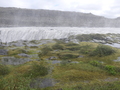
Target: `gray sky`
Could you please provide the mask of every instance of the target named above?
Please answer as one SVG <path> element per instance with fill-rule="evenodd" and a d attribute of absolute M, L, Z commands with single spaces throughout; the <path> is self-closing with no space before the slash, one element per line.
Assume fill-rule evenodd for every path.
<path fill-rule="evenodd" d="M 44 9 L 55 10 L 70 11 L 82 12 L 87 13 L 92 13 L 96 15 L 102 16 L 110 18 L 113 18 L 120 17 L 120 0 L 0 0 L 0 7 L 15 7 L 22 8 L 37 9 Z"/>

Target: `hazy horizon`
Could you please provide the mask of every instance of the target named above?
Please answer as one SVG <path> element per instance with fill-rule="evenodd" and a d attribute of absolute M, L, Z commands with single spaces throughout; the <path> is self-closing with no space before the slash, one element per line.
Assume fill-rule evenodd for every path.
<path fill-rule="evenodd" d="M 0 7 L 15 7 L 19 8 L 34 9 L 42 9 L 53 10 L 68 11 L 76 12 L 91 13 L 95 15 L 102 16 L 108 18 L 115 18 L 120 17 L 120 7 L 119 9 L 120 5 L 120 0 L 50 0 L 52 1 L 46 0 L 43 1 L 39 0 L 34 0 L 36 1 L 28 0 L 2 0 L 4 1 L 0 1 Z"/>

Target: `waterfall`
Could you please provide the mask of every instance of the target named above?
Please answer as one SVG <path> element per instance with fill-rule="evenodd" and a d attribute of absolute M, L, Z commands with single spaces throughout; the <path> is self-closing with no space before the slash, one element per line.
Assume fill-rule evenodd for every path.
<path fill-rule="evenodd" d="M 55 39 L 66 38 L 71 35 L 84 34 L 99 33 L 99 34 L 114 33 L 118 33 L 116 34 L 120 33 L 120 28 L 87 28 L 71 27 L 13 27 L 15 28 L 11 27 L 13 28 L 0 28 L 0 33 L 1 31 L 0 38 L 2 42 L 10 42 L 20 40 L 34 40 L 49 39 Z"/>

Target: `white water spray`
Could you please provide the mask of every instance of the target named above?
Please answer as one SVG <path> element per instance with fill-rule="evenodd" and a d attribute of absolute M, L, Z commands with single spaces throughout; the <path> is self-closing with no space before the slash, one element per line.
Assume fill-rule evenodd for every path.
<path fill-rule="evenodd" d="M 109 33 L 120 34 L 120 28 L 87 28 L 71 27 L 16 27 L 12 28 L 0 28 L 1 35 L 0 36 L 2 42 L 10 42 L 20 40 L 34 40 L 49 39 L 55 39 L 66 38 L 71 35 L 84 34 L 90 34 L 92 33 L 97 34 L 95 33 L 100 34 L 105 34 Z"/>

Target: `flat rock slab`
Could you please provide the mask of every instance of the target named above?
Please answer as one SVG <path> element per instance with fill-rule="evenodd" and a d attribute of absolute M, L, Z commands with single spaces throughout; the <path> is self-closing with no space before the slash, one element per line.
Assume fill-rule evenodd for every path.
<path fill-rule="evenodd" d="M 8 53 L 6 52 L 8 51 L 4 49 L 0 49 L 0 55 L 7 55 Z"/>
<path fill-rule="evenodd" d="M 18 65 L 23 64 L 30 61 L 32 60 L 28 58 L 21 58 L 9 57 L 4 57 L 1 59 L 1 63 L 7 65 Z"/>
<path fill-rule="evenodd" d="M 50 87 L 54 86 L 56 82 L 55 81 L 54 79 L 50 78 L 36 78 L 38 79 L 34 79 L 30 84 L 30 87 L 33 88 L 41 88 Z"/>
<path fill-rule="evenodd" d="M 17 55 L 20 55 L 18 56 L 27 57 L 32 57 L 30 55 L 23 53 L 21 53 Z"/>

